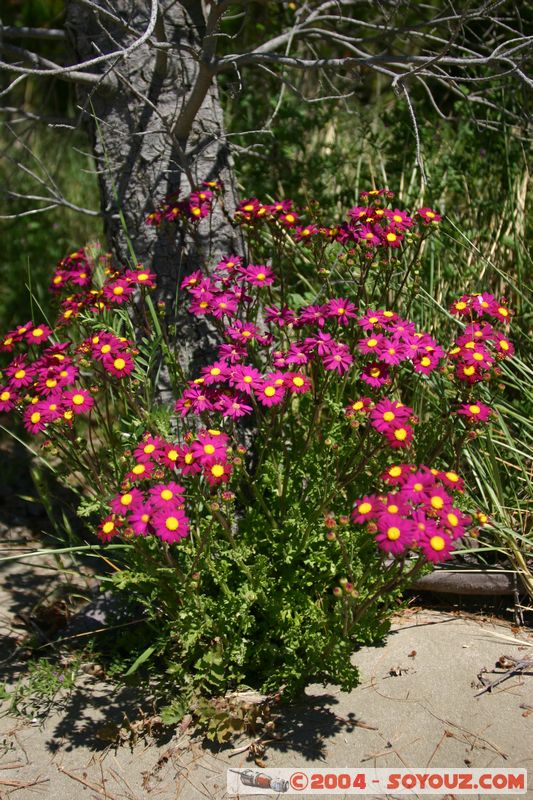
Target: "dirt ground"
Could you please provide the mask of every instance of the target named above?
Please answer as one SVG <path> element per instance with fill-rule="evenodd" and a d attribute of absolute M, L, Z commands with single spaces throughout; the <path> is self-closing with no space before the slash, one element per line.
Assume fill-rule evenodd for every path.
<path fill-rule="evenodd" d="M 130 689 L 118 688 L 94 675 L 85 673 L 72 692 L 53 705 L 46 719 L 10 715 L 7 701 L 0 705 L 0 798 L 72 800 L 91 798 L 98 800 L 194 800 L 204 797 L 216 800 L 226 797 L 227 768 L 236 768 L 371 767 L 527 768 L 530 772 L 530 788 L 524 797 L 533 798 L 533 633 L 529 627 L 515 628 L 504 600 L 497 611 L 472 613 L 454 608 L 431 610 L 413 606 L 400 614 L 382 647 L 362 648 L 352 657 L 360 672 L 361 684 L 349 694 L 330 686 L 310 685 L 300 705 L 279 710 L 272 739 L 258 742 L 246 737 L 225 746 L 214 745 L 188 727 L 165 728 L 157 740 L 145 724 L 139 734 L 117 746 L 113 724 L 142 719 L 139 709 L 143 701 Z M 10 690 L 25 673 L 23 653 L 17 652 L 24 633 L 40 626 L 43 613 L 47 626 L 61 630 L 68 621 L 68 602 L 59 600 L 57 562 L 52 558 L 31 559 L 23 554 L 34 549 L 44 521 L 37 509 L 33 517 L 12 501 L 8 525 L 0 519 L 0 556 L 23 555 L 18 561 L 0 561 L 0 685 Z M 90 595 L 92 585 L 89 568 L 86 577 L 69 576 L 68 567 L 61 572 L 62 593 L 73 597 Z M 486 682 L 503 679 L 489 691 L 483 691 Z M 517 664 L 521 667 L 513 674 L 508 671 Z M 58 618 L 50 620 L 50 608 Z"/>

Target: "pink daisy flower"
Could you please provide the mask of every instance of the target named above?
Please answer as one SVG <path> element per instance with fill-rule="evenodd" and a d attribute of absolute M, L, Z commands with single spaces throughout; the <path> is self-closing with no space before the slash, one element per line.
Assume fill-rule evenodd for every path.
<path fill-rule="evenodd" d="M 449 558 L 453 549 L 453 545 L 451 537 L 443 531 L 440 530 L 424 536 L 419 540 L 419 546 L 426 559 L 432 563 L 439 563 Z"/>
<path fill-rule="evenodd" d="M 424 207 L 414 212 L 419 216 L 420 216 L 424 224 L 429 224 L 433 222 L 439 222 L 442 220 L 442 216 L 430 208 Z"/>
<path fill-rule="evenodd" d="M 226 461 L 222 461 L 214 458 L 207 463 L 203 465 L 203 475 L 211 486 L 215 486 L 229 481 L 232 470 L 231 464 Z"/>
<path fill-rule="evenodd" d="M 382 433 L 386 433 L 392 430 L 399 427 L 408 421 L 413 414 L 413 409 L 398 402 L 385 398 L 379 401 L 370 413 L 370 417 L 371 423 L 374 428 Z"/>
<path fill-rule="evenodd" d="M 137 446 L 134 452 L 135 459 L 140 462 L 147 462 L 151 460 L 158 461 L 161 457 L 163 455 L 165 444 L 164 440 L 159 437 L 154 437 L 149 434 L 147 434 Z"/>
<path fill-rule="evenodd" d="M 386 432 L 385 435 L 390 446 L 394 448 L 406 448 L 411 444 L 414 434 L 412 427 L 406 423 L 400 426 Z"/>
<path fill-rule="evenodd" d="M 184 511 L 180 509 L 170 509 L 166 510 L 160 509 L 153 515 L 152 522 L 155 535 L 163 541 L 170 543 L 176 542 L 186 537 L 188 533 L 189 525 L 189 521 Z"/>
<path fill-rule="evenodd" d="M 223 417 L 228 417 L 233 419 L 237 419 L 253 412 L 252 406 L 248 404 L 246 395 L 235 395 L 231 396 L 227 395 L 222 395 L 220 402 L 220 409 Z"/>
<path fill-rule="evenodd" d="M 185 445 L 180 448 L 177 463 L 178 467 L 184 475 L 191 474 L 196 474 L 201 472 L 201 466 L 194 454 L 191 447 Z"/>
<path fill-rule="evenodd" d="M 247 394 L 251 394 L 253 389 L 254 390 L 260 386 L 263 377 L 260 371 L 249 365 L 238 365 L 232 369 L 229 378 L 230 385 Z"/>
<path fill-rule="evenodd" d="M 381 362 L 373 362 L 364 366 L 361 375 L 361 380 L 373 388 L 377 388 L 389 382 L 390 378 L 389 373 L 388 366 Z"/>
<path fill-rule="evenodd" d="M 381 334 L 375 334 L 369 337 L 359 340 L 358 345 L 358 349 L 363 355 L 379 353 L 383 346 L 388 340 Z"/>
<path fill-rule="evenodd" d="M 122 352 L 119 356 L 108 355 L 104 356 L 103 363 L 105 369 L 115 377 L 120 378 L 126 377 L 132 373 L 134 369 L 134 360 L 130 353 Z"/>
<path fill-rule="evenodd" d="M 142 504 L 131 511 L 128 518 L 128 522 L 136 535 L 141 536 L 145 536 L 151 531 L 151 526 L 152 512 L 148 504 Z"/>
<path fill-rule="evenodd" d="M 185 499 L 184 495 L 185 491 L 184 487 L 174 482 L 169 482 L 153 485 L 148 492 L 151 504 L 151 509 L 164 508 L 170 505 L 174 506 L 178 506 L 184 503 Z"/>
<path fill-rule="evenodd" d="M 333 298 L 335 299 L 330 299 L 326 305 L 327 315 L 331 318 L 336 318 L 340 324 L 345 326 L 349 324 L 349 320 L 356 317 L 356 307 L 352 302 L 344 298 Z"/>
<path fill-rule="evenodd" d="M 264 265 L 247 265 L 249 266 L 239 268 L 238 272 L 246 281 L 255 286 L 268 286 L 273 284 L 275 280 L 274 272 L 272 271 L 271 267 Z"/>
<path fill-rule="evenodd" d="M 484 422 L 488 421 L 492 413 L 492 409 L 488 406 L 480 402 L 475 402 L 471 403 L 464 403 L 456 413 L 464 416 L 471 422 Z"/>
<path fill-rule="evenodd" d="M 265 321 L 268 323 L 272 323 L 282 327 L 294 323 L 296 319 L 295 312 L 286 305 L 284 305 L 281 309 L 274 305 L 272 306 L 265 306 Z"/>
<path fill-rule="evenodd" d="M 285 381 L 282 373 L 271 373 L 263 378 L 261 383 L 254 391 L 257 400 L 265 407 L 272 407 L 281 403 L 285 395 Z"/>
<path fill-rule="evenodd" d="M 325 369 L 329 371 L 337 371 L 339 375 L 345 374 L 351 366 L 353 362 L 353 358 L 347 345 L 337 343 L 334 351 L 322 357 L 322 362 Z"/>
<path fill-rule="evenodd" d="M 227 435 L 217 437 L 205 434 L 198 437 L 191 445 L 191 451 L 194 457 L 203 465 L 209 460 L 214 458 L 223 461 L 227 460 L 226 450 L 227 446 Z"/>
<path fill-rule="evenodd" d="M 88 413 L 94 405 L 94 398 L 86 390 L 80 389 L 75 389 L 65 392 L 62 396 L 68 407 L 70 407 L 74 412 L 76 414 Z"/>
<path fill-rule="evenodd" d="M 114 515 L 109 515 L 102 520 L 97 529 L 97 534 L 101 541 L 108 542 L 120 533 L 121 524 L 115 517 Z"/>
<path fill-rule="evenodd" d="M 47 325 L 41 325 L 34 327 L 26 333 L 25 337 L 27 342 L 33 344 L 39 344 L 45 342 L 51 337 L 52 331 Z"/>
<path fill-rule="evenodd" d="M 14 407 L 15 403 L 17 399 L 16 393 L 10 388 L 5 386 L 0 386 L 0 412 L 7 412 L 11 411 Z"/>
<path fill-rule="evenodd" d="M 154 469 L 153 463 L 149 461 L 140 461 L 134 465 L 130 471 L 125 476 L 126 480 L 134 482 L 144 480 L 151 477 Z"/>
<path fill-rule="evenodd" d="M 298 394 L 304 393 L 310 390 L 311 386 L 311 382 L 308 377 L 300 373 L 287 372 L 284 376 L 285 385 L 291 393 Z"/>
<path fill-rule="evenodd" d="M 381 478 L 386 484 L 393 486 L 403 486 L 412 472 L 412 464 L 393 464 L 386 468 L 386 470 L 382 473 Z"/>
<path fill-rule="evenodd" d="M 411 523 L 395 514 L 383 513 L 378 517 L 377 524 L 378 530 L 375 536 L 376 544 L 383 550 L 394 555 L 398 555 L 406 551 L 411 544 L 413 539 L 413 533 Z"/>
<path fill-rule="evenodd" d="M 352 521 L 356 524 L 364 524 L 370 520 L 374 520 L 377 515 L 379 507 L 379 501 L 377 497 L 373 495 L 365 496 L 356 502 L 352 511 L 351 516 Z"/>
<path fill-rule="evenodd" d="M 47 424 L 46 415 L 33 404 L 31 404 L 23 411 L 23 423 L 25 428 L 32 434 L 36 434 L 44 430 Z"/>
<path fill-rule="evenodd" d="M 223 361 L 217 361 L 212 364 L 201 369 L 201 373 L 204 379 L 204 385 L 209 386 L 209 385 L 218 383 L 226 380 L 229 374 L 229 369 L 227 364 Z"/>
<path fill-rule="evenodd" d="M 139 506 L 143 501 L 143 496 L 137 487 L 116 495 L 112 500 L 110 504 L 112 511 L 119 515 L 123 515 Z"/>

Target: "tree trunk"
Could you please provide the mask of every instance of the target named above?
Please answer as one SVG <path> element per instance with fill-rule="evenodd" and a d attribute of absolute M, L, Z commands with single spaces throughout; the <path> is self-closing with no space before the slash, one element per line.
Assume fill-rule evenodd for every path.
<path fill-rule="evenodd" d="M 174 225 L 166 224 L 159 228 L 147 226 L 144 219 L 167 195 L 180 191 L 183 196 L 203 180 L 223 179 L 225 204 L 231 209 L 234 204 L 234 186 L 228 151 L 223 134 L 223 118 L 216 84 L 193 56 L 202 49 L 206 26 L 200 0 L 161 0 L 155 28 L 150 40 L 122 57 L 101 63 L 97 67 L 103 77 L 102 85 L 94 89 L 82 90 L 81 103 L 92 134 L 108 243 L 120 263 L 132 260 L 128 239 L 132 242 L 137 261 L 153 268 L 157 275 L 161 292 L 173 291 L 177 280 L 189 269 L 198 267 L 198 259 L 208 256 L 208 239 L 215 255 L 232 251 L 238 246 L 234 231 L 219 209 L 207 223 L 200 224 L 195 253 L 185 249 Z M 85 61 L 103 53 L 111 53 L 130 46 L 149 25 L 150 2 L 138 0 L 97 0 L 100 13 L 79 0 L 68 0 L 66 26 L 76 59 Z M 199 110 L 184 121 L 193 95 Z M 155 42 L 163 46 L 160 50 L 153 46 Z"/>

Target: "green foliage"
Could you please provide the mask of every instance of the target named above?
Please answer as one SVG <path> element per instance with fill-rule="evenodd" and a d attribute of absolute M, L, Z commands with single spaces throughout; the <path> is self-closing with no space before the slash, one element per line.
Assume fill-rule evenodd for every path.
<path fill-rule="evenodd" d="M 27 666 L 27 676 L 20 679 L 9 691 L 5 686 L 0 688 L 0 700 L 6 701 L 9 712 L 31 718 L 43 719 L 73 691 L 79 678 L 83 655 L 80 653 L 73 656 L 63 656 L 57 661 L 43 657 L 29 662 Z"/>

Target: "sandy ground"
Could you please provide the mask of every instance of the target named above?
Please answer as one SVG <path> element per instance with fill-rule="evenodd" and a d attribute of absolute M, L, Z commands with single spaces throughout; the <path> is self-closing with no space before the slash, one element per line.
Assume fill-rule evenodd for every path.
<path fill-rule="evenodd" d="M 533 632 L 487 615 L 409 609 L 398 618 L 383 647 L 363 648 L 352 656 L 361 673 L 361 684 L 349 694 L 330 686 L 310 685 L 300 706 L 280 710 L 276 726 L 278 738 L 267 743 L 260 769 L 316 767 L 427 767 L 480 768 L 522 767 L 530 770 L 528 797 L 533 798 L 533 665 L 481 694 L 480 674 L 486 670 L 485 679 L 497 680 L 496 664 L 502 656 L 519 660 L 533 658 Z M 119 689 L 87 674 L 75 690 L 42 722 L 8 715 L 6 702 L 0 710 L 0 798 L 71 800 L 90 798 L 101 800 L 188 800 L 225 798 L 227 768 L 256 767 L 249 737 L 227 746 L 214 746 L 189 730 L 169 731 L 165 739 L 144 738 L 118 746 L 110 742 L 109 724 L 138 717 L 139 700 L 129 690 Z M 35 622 L 47 604 L 62 609 L 55 600 L 58 578 L 56 561 L 24 559 L 0 563 L 0 685 L 13 686 L 26 669 L 15 653 L 22 632 Z M 8 524 L 0 524 L 0 554 L 34 549 L 37 534 L 42 533 L 41 518 L 16 520 L 17 507 Z M 71 586 L 72 593 L 90 592 L 90 576 L 84 586 Z M 61 581 L 69 580 L 67 568 Z M 66 621 L 59 618 L 59 630 Z"/>
<path fill-rule="evenodd" d="M 481 617 L 418 610 L 403 613 L 382 648 L 365 648 L 353 655 L 363 681 L 352 693 L 342 693 L 333 687 L 309 686 L 303 704 L 283 711 L 277 726 L 282 738 L 267 745 L 264 770 L 274 767 L 515 767 L 528 767 L 533 777 L 533 669 L 508 678 L 489 692 L 480 694 L 479 671 L 492 669 L 502 655 L 522 660 L 533 654 L 533 634 L 525 630 L 518 632 L 505 622 Z M 111 686 L 90 679 L 72 694 L 62 711 L 51 715 L 43 726 L 9 716 L 0 718 L 0 796 L 26 800 L 42 797 L 69 800 L 86 797 L 101 800 L 156 798 L 190 800 L 225 797 L 227 767 L 256 767 L 247 749 L 249 738 L 228 747 L 211 747 L 200 737 L 178 732 L 163 744 L 147 740 L 132 745 L 109 746 L 101 738 L 111 714 L 129 708 L 127 695 L 113 695 Z M 488 672 L 486 679 L 495 680 L 499 675 Z M 527 796 L 533 798 L 533 785 Z"/>

